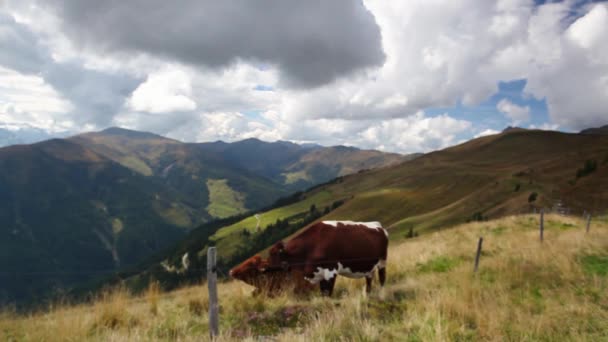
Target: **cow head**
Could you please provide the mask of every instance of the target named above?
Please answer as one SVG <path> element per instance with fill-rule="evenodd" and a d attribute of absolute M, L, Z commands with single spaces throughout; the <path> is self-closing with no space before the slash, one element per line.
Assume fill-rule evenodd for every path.
<path fill-rule="evenodd" d="M 262 259 L 258 254 L 252 257 L 244 261 L 244 262 L 230 270 L 229 275 L 234 278 L 242 281 L 252 286 L 256 286 L 256 282 L 264 271 L 268 264 L 267 262 Z"/>

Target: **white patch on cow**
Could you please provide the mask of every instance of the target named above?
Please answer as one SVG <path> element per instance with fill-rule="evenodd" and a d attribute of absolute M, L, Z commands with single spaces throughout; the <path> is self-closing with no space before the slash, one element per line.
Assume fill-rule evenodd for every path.
<path fill-rule="evenodd" d="M 381 223 L 376 221 L 372 222 L 365 222 L 345 221 L 321 221 L 325 224 L 330 225 L 336 227 L 340 224 L 349 225 L 360 225 L 365 226 L 368 228 L 377 229 L 382 228 L 382 227 Z"/>
<path fill-rule="evenodd" d="M 323 280 L 330 280 L 335 277 L 338 272 L 339 271 L 335 269 L 333 270 L 326 268 L 317 267 L 317 272 L 314 272 L 312 278 L 304 278 L 308 281 L 313 284 L 316 284 Z"/>
<path fill-rule="evenodd" d="M 388 231 L 382 227 L 381 223 L 376 221 L 370 222 L 365 222 L 345 221 L 322 221 L 322 223 L 335 227 L 337 227 L 339 223 L 347 226 L 351 225 L 360 226 L 364 226 L 371 229 L 375 229 L 383 232 L 388 239 Z"/>
<path fill-rule="evenodd" d="M 386 266 L 386 260 L 379 260 L 372 268 L 369 272 L 354 272 L 348 267 L 344 267 L 342 263 L 338 262 L 337 269 L 332 269 L 317 267 L 317 272 L 313 273 L 313 278 L 304 278 L 312 284 L 316 284 L 323 280 L 330 280 L 337 275 L 344 276 L 350 278 L 355 278 L 372 277 L 374 272 L 378 269 L 385 268 Z"/>
<path fill-rule="evenodd" d="M 338 263 L 338 274 L 349 278 L 358 278 L 369 277 L 372 275 L 374 270 L 375 270 L 376 266 L 375 266 L 368 272 L 353 272 L 349 267 L 345 267 L 340 263 Z"/>

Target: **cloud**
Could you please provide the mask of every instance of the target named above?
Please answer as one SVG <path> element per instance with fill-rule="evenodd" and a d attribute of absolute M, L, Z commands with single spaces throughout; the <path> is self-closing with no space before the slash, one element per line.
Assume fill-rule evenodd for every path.
<path fill-rule="evenodd" d="M 119 125 L 151 131 L 187 141 L 214 139 L 233 140 L 249 137 L 350 145 L 394 151 L 430 150 L 503 127 L 505 115 L 516 124 L 546 121 L 544 116 L 539 120 L 536 106 L 526 106 L 529 97 L 546 104 L 549 117 L 546 126 L 572 131 L 606 124 L 608 75 L 608 4 L 573 1 L 553 2 L 540 5 L 531 0 L 466 0 L 350 1 L 312 2 L 268 0 L 268 7 L 245 3 L 184 0 L 177 6 L 171 2 L 115 1 L 41 1 L 34 3 L 8 0 L 9 15 L 0 14 L 0 64 L 23 84 L 4 84 L 5 94 L 0 121 L 29 122 L 36 127 L 71 127 L 80 130 Z M 468 114 L 449 109 L 470 107 L 504 97 L 475 123 Z M 497 83 L 526 79 L 525 93 L 514 96 L 498 92 Z M 34 79 L 47 91 L 40 101 L 26 94 Z M 453 116 L 428 116 L 429 108 L 446 108 Z"/>
<path fill-rule="evenodd" d="M 547 51 L 553 51 L 551 59 L 540 61 L 538 66 L 531 71 L 526 91 L 537 97 L 546 99 L 549 112 L 552 122 L 562 127 L 576 130 L 604 125 L 608 119 L 606 110 L 608 104 L 608 36 L 604 33 L 608 31 L 608 7 L 606 3 L 592 5 L 585 14 L 572 23 L 565 31 L 557 32 L 547 35 L 546 39 L 556 42 Z M 552 18 L 554 26 L 559 24 L 564 17 L 568 8 L 563 4 L 555 4 L 554 6 L 562 12 Z"/>
<path fill-rule="evenodd" d="M 522 123 L 526 122 L 530 120 L 530 108 L 527 106 L 524 107 L 516 105 L 507 99 L 502 99 L 496 106 L 498 110 L 503 113 L 512 120 L 512 125 L 518 125 Z"/>
<path fill-rule="evenodd" d="M 555 124 L 548 123 L 544 123 L 539 126 L 537 126 L 533 124 L 528 127 L 531 129 L 549 130 L 553 131 L 559 128 L 559 125 Z"/>
<path fill-rule="evenodd" d="M 69 129 L 80 130 L 86 127 L 90 129 L 105 127 L 110 124 L 123 105 L 125 99 L 142 80 L 123 72 L 107 72 L 85 68 L 81 60 L 76 59 L 59 62 L 55 61 L 50 50 L 29 27 L 6 14 L 0 12 L 0 77 L 10 81 L 4 82 L 4 96 L 0 96 L 0 104 L 4 103 L 1 108 L 0 119 L 3 123 L 14 123 L 18 122 L 53 131 Z"/>
<path fill-rule="evenodd" d="M 192 88 L 191 81 L 188 75 L 181 70 L 168 68 L 168 69 L 157 72 L 149 75 L 146 81 L 137 87 L 128 100 L 128 106 L 133 110 L 154 113 L 162 113 L 180 111 L 191 111 L 196 109 L 196 103 L 191 99 Z"/>
<path fill-rule="evenodd" d="M 50 132 L 55 132 L 70 129 L 72 126 L 71 120 L 64 114 L 73 109 L 73 105 L 39 76 L 29 75 L 23 75 L 13 70 L 0 67 L 0 124 L 4 127 L 14 127 L 19 128 L 32 126 L 45 129 Z"/>
<path fill-rule="evenodd" d="M 315 87 L 364 69 L 381 65 L 385 57 L 381 48 L 379 28 L 373 16 L 359 0 L 311 1 L 287 0 L 269 0 L 262 3 L 232 0 L 184 0 L 177 2 L 168 2 L 163 0 L 111 1 L 83 0 L 54 0 L 39 2 L 63 19 L 65 32 L 81 47 L 102 53 L 145 53 L 188 64 L 214 68 L 226 67 L 239 60 L 276 65 L 281 71 L 281 78 L 284 84 L 302 88 Z"/>
<path fill-rule="evenodd" d="M 446 114 L 435 117 L 426 117 L 421 111 L 409 117 L 382 121 L 370 127 L 359 133 L 362 145 L 381 150 L 387 151 L 418 152 L 422 151 L 426 152 L 443 148 L 457 143 L 457 136 L 471 128 L 472 124 L 467 121 L 454 119 Z"/>
<path fill-rule="evenodd" d="M 499 134 L 500 132 L 500 131 L 492 129 L 485 129 L 474 136 L 474 138 L 477 138 L 490 135 Z"/>
<path fill-rule="evenodd" d="M 40 51 L 41 47 L 39 46 L 37 37 L 29 30 L 25 27 L 16 23 L 13 17 L 0 11 L 0 65 L 17 71 L 23 73 L 34 73 L 38 71 L 41 65 L 47 62 L 46 56 Z"/>

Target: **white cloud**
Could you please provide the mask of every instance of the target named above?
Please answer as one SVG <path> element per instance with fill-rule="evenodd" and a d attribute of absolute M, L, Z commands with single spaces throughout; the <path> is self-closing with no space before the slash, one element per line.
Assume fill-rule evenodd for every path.
<path fill-rule="evenodd" d="M 565 129 L 576 130 L 604 125 L 608 119 L 606 112 L 608 105 L 608 35 L 606 35 L 608 25 L 607 4 L 593 4 L 586 13 L 564 30 L 546 30 L 542 39 L 553 44 L 544 44 L 535 51 L 537 62 L 534 68 L 530 68 L 528 75 L 528 83 L 525 90 L 538 98 L 545 98 L 552 123 L 557 124 Z M 551 4 L 555 12 L 547 21 L 546 26 L 561 28 L 560 24 L 568 11 L 567 3 Z"/>
<path fill-rule="evenodd" d="M 196 109 L 196 104 L 192 98 L 192 87 L 189 75 L 176 67 L 173 67 L 150 74 L 145 82 L 139 85 L 127 102 L 127 104 L 132 110 L 153 113 L 162 113 L 180 111 L 191 111 Z"/>
<path fill-rule="evenodd" d="M 572 24 L 567 31 L 567 37 L 574 41 L 582 47 L 587 49 L 591 49 L 606 42 L 607 38 L 606 32 L 608 32 L 608 8 L 604 5 L 596 5 L 585 15 Z"/>
<path fill-rule="evenodd" d="M 45 64 L 70 63 L 80 66 L 82 72 L 129 75 L 127 79 L 116 82 L 114 77 L 107 77 L 103 83 L 97 82 L 101 75 L 92 75 L 87 82 L 64 82 L 63 74 L 77 74 L 77 68 L 67 69 L 52 67 L 54 76 L 42 73 L 42 80 L 57 98 L 74 107 L 68 116 L 56 112 L 57 104 L 23 95 L 4 102 L 4 113 L 22 113 L 1 116 L 0 119 L 35 123 L 44 127 L 73 124 L 78 129 L 114 124 L 152 131 L 188 141 L 212 139 L 232 140 L 253 136 L 272 140 L 281 139 L 329 144 L 348 144 L 391 151 L 431 150 L 477 134 L 492 132 L 497 126 L 479 126 L 446 116 L 430 117 L 420 113 L 430 107 L 448 107 L 458 104 L 475 105 L 497 92 L 497 82 L 527 78 L 526 95 L 546 100 L 550 119 L 545 126 L 573 130 L 606 124 L 608 103 L 608 10 L 608 5 L 603 3 L 574 7 L 574 0 L 535 6 L 533 0 L 501 0 L 494 2 L 483 0 L 405 0 L 399 1 L 363 0 L 380 28 L 386 61 L 381 66 L 341 77 L 310 90 L 285 88 L 281 80 L 281 66 L 271 63 L 262 63 L 253 59 L 238 59 L 221 68 L 187 67 L 168 56 L 144 56 L 123 51 L 101 54 L 76 44 L 59 31 L 61 20 L 35 6 L 13 2 L 9 7 L 17 21 L 30 28 L 39 39 L 39 43 L 15 44 L 22 48 L 47 49 L 52 58 Z M 486 115 L 498 118 L 502 112 L 515 124 L 528 123 L 534 114 L 532 108 L 516 105 L 506 99 L 498 103 L 496 111 Z M 32 113 L 43 108 L 54 108 L 36 119 Z M 104 87 L 121 90 L 113 92 L 102 92 Z M 23 68 L 40 64 L 27 62 Z M 271 91 L 259 91 L 259 86 Z"/>
<path fill-rule="evenodd" d="M 474 136 L 474 138 L 477 138 L 485 136 L 492 135 L 500 133 L 500 131 L 492 129 L 485 129 Z"/>
<path fill-rule="evenodd" d="M 497 109 L 511 119 L 513 125 L 518 125 L 522 123 L 526 122 L 530 120 L 530 108 L 527 106 L 524 107 L 516 105 L 507 99 L 502 99 L 497 105 Z"/>
<path fill-rule="evenodd" d="M 550 123 L 544 123 L 539 126 L 532 124 L 528 127 L 531 129 L 549 130 L 553 131 L 558 129 L 559 127 L 559 125 Z"/>
<path fill-rule="evenodd" d="M 421 111 L 409 117 L 381 121 L 358 133 L 359 139 L 355 139 L 360 145 L 376 149 L 387 151 L 412 152 L 426 152 L 446 147 L 455 144 L 458 135 L 470 129 L 472 125 L 467 121 L 454 119 L 446 114 L 435 117 L 426 117 Z"/>
<path fill-rule="evenodd" d="M 0 66 L 0 123 L 7 127 L 33 127 L 42 128 L 50 132 L 55 132 L 68 130 L 73 128 L 71 121 L 64 114 L 72 109 L 72 105 L 67 101 L 50 86 L 39 76 L 33 76 L 23 75 L 17 72 Z"/>

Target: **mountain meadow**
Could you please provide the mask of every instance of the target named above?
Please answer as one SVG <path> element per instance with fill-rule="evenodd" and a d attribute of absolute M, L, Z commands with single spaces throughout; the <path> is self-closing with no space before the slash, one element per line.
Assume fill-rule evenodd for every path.
<path fill-rule="evenodd" d="M 341 147 L 302 146 L 286 142 L 269 143 L 254 139 L 231 143 L 194 144 L 181 142 L 150 133 L 113 128 L 99 132 L 87 133 L 65 139 L 54 139 L 30 145 L 14 145 L 0 149 L 0 278 L 0 304 L 36 305 L 51 297 L 64 294 L 76 286 L 88 288 L 120 270 L 134 267 L 172 246 L 198 227 L 207 223 L 260 210 L 295 191 L 350 173 L 364 169 L 392 165 L 412 157 Z M 246 156 L 255 156 L 255 164 Z M 258 165 L 271 165 L 263 169 Z"/>
<path fill-rule="evenodd" d="M 285 294 L 272 298 L 251 295 L 253 288 L 238 281 L 219 282 L 220 335 L 217 341 L 252 341 L 265 340 L 288 341 L 477 341 L 599 341 L 608 339 L 608 216 L 594 217 L 586 234 L 586 220 L 577 217 L 553 214 L 545 216 L 545 240 L 541 243 L 538 237 L 539 215 L 528 214 L 470 223 L 400 241 L 392 241 L 389 247 L 386 286 L 380 289 L 374 280 L 374 288 L 368 296 L 364 292 L 364 281 L 339 277 L 332 299 L 318 296 L 301 297 Z M 89 302 L 75 306 L 59 302 L 40 312 L 24 315 L 6 309 L 0 313 L 0 339 L 11 341 L 109 341 L 200 341 L 209 339 L 208 312 L 209 303 L 206 284 L 187 286 L 171 292 L 162 292 L 158 283 L 154 282 L 137 296 L 123 286 L 99 293 Z M 478 272 L 473 271 L 478 236 L 485 237 Z"/>
<path fill-rule="evenodd" d="M 33 230 L 29 240 L 17 233 L 23 244 L 7 244 L 15 254 L 2 259 L 13 272 L 2 274 L 17 279 L 15 293 L 27 288 L 24 298 L 36 298 L 38 305 L 25 310 L 20 306 L 4 305 L 0 318 L 0 338 L 11 340 L 199 340 L 208 338 L 208 300 L 205 280 L 207 247 L 216 246 L 218 252 L 221 340 L 396 340 L 426 341 L 447 340 L 599 340 L 607 338 L 606 293 L 608 262 L 608 191 L 608 135 L 593 130 L 577 134 L 515 128 L 426 154 L 399 158 L 388 154 L 385 166 L 369 169 L 356 157 L 351 160 L 362 168 L 287 195 L 289 187 L 275 187 L 274 202 L 256 206 L 240 201 L 244 209 L 214 217 L 209 203 L 219 198 L 211 189 L 226 187 L 249 195 L 231 197 L 235 202 L 252 195 L 260 184 L 290 185 L 289 177 L 278 178 L 279 172 L 248 161 L 239 166 L 227 143 L 213 143 L 205 149 L 149 134 L 116 129 L 32 145 L 14 146 L 0 150 L 3 163 L 23 172 L 5 172 L 5 179 L 40 195 L 20 197 L 20 207 L 1 217 L 18 220 L 23 228 L 35 226 L 25 218 L 50 216 L 38 226 L 60 228 Z M 304 299 L 287 293 L 275 298 L 251 296 L 252 287 L 227 278 L 228 270 L 256 253 L 263 255 L 274 242 L 291 238 L 314 223 L 323 220 L 380 221 L 390 234 L 387 287 L 363 294 L 363 282 L 340 277 L 334 297 L 325 299 L 316 293 Z M 59 284 L 56 274 L 75 276 L 72 283 L 63 282 L 47 301 L 31 296 L 38 286 L 47 286 L 40 273 Z M 45 260 L 29 273 L 6 262 L 26 251 L 32 260 Z M 300 161 L 339 150 L 355 153 L 351 148 L 299 147 L 307 151 Z M 105 256 L 107 273 L 87 274 L 90 255 Z M 475 249 L 478 237 L 485 237 L 479 272 L 472 274 Z M 538 241 L 539 211 L 545 210 L 545 242 Z M 293 143 L 262 143 L 262 150 L 274 144 L 283 152 Z M 182 226 L 172 221 L 181 211 L 190 221 Z M 47 211 L 29 217 L 22 208 Z M 77 237 L 74 241 L 57 237 L 54 232 Z M 586 231 L 586 213 L 592 216 L 590 232 Z M 86 216 L 89 204 L 97 210 L 92 218 Z M 44 196 L 62 194 L 61 203 Z M 245 177 L 241 183 L 230 179 L 231 174 Z M 73 241 L 81 249 L 82 257 L 70 245 Z M 33 160 L 45 167 L 26 167 Z M 62 225 L 64 215 L 75 224 Z M 174 208 L 172 216 L 165 213 L 166 208 Z M 203 184 L 207 197 L 198 192 Z M 326 166 L 340 159 L 331 157 Z"/>
<path fill-rule="evenodd" d="M 289 238 L 318 220 L 380 221 L 389 231 L 392 242 L 429 233 L 472 221 L 484 221 L 509 215 L 538 212 L 543 208 L 577 215 L 606 213 L 608 198 L 608 138 L 606 134 L 573 134 L 535 130 L 510 129 L 500 134 L 478 138 L 456 146 L 430 153 L 400 164 L 340 177 L 284 199 L 284 204 L 251 215 L 237 216 L 193 230 L 188 237 L 173 247 L 138 266 L 138 270 L 132 270 L 114 278 L 115 282 L 126 282 L 131 289 L 144 290 L 151 281 L 158 280 L 163 288 L 170 289 L 198 282 L 205 272 L 207 246 L 216 246 L 218 251 L 218 265 L 227 270 L 254 254 L 264 250 L 280 239 Z M 184 268 L 184 259 L 188 260 L 189 268 Z"/>

